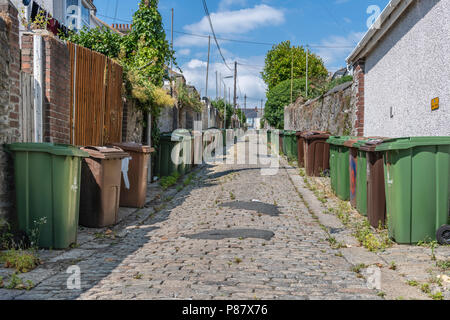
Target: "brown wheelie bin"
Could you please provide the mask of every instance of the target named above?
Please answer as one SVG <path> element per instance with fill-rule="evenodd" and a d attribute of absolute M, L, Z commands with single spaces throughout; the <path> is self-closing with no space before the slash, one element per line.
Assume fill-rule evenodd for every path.
<path fill-rule="evenodd" d="M 370 140 L 360 147 L 360 151 L 366 151 L 367 155 L 367 215 L 371 225 L 375 228 L 379 228 L 380 222 L 383 227 L 386 222 L 386 204 L 385 181 L 383 152 L 376 152 L 375 150 L 377 146 L 383 143 L 384 139 L 378 139 L 376 140 Z"/>
<path fill-rule="evenodd" d="M 120 203 L 120 207 L 142 208 L 145 204 L 147 193 L 149 162 L 151 155 L 155 150 L 149 146 L 136 143 L 118 143 L 112 145 L 119 147 L 129 153 L 130 157 L 127 169 L 126 162 L 122 164 L 122 173 L 121 184 Z"/>
<path fill-rule="evenodd" d="M 83 160 L 81 178 L 81 185 L 80 208 L 79 219 L 82 226 L 93 228 L 99 228 L 113 225 L 117 223 L 118 219 L 118 214 L 120 194 L 122 160 L 130 155 L 117 147 L 86 147 L 81 149 L 91 156 Z"/>
<path fill-rule="evenodd" d="M 307 131 L 309 132 L 304 132 L 302 136 L 304 140 L 304 159 L 306 174 L 309 176 L 320 176 L 326 170 L 330 169 L 329 163 L 330 155 L 330 146 L 326 141 L 330 138 L 330 133 L 321 131 Z"/>
<path fill-rule="evenodd" d="M 281 130 L 279 132 L 279 153 L 282 154 L 283 152 L 283 144 L 284 136 L 284 132 L 285 131 Z"/>
<path fill-rule="evenodd" d="M 304 151 L 304 140 L 303 136 L 304 132 L 302 131 L 297 131 L 296 135 L 297 139 L 297 146 L 298 162 L 298 166 L 302 168 L 305 166 Z"/>

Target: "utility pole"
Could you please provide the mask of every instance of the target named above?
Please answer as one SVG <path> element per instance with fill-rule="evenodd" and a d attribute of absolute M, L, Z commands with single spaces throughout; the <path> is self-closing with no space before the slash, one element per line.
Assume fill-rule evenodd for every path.
<path fill-rule="evenodd" d="M 246 109 L 247 103 L 247 97 L 245 93 L 244 100 L 244 109 Z"/>
<path fill-rule="evenodd" d="M 294 51 L 292 47 L 291 52 L 292 50 L 291 59 L 291 92 L 290 92 L 291 94 L 290 99 L 292 105 L 293 102 L 293 69 L 294 55 Z"/>
<path fill-rule="evenodd" d="M 207 64 L 206 81 L 206 89 L 205 96 L 208 97 L 208 89 L 209 75 L 209 71 L 210 55 L 210 48 L 211 40 L 211 36 L 209 36 L 208 39 L 209 39 L 208 46 L 208 55 Z"/>
<path fill-rule="evenodd" d="M 308 96 L 308 77 L 309 65 L 308 67 L 309 59 L 309 49 L 307 45 L 306 48 L 307 46 L 306 57 L 306 91 L 305 89 L 306 93 L 306 100 Z"/>
<path fill-rule="evenodd" d="M 237 90 L 236 92 L 237 88 L 237 63 L 235 60 L 234 80 L 234 99 L 233 103 L 234 105 L 234 109 L 236 109 L 237 105 Z"/>
<path fill-rule="evenodd" d="M 216 101 L 218 98 L 218 73 L 216 69 L 215 73 L 216 77 Z"/>
<path fill-rule="evenodd" d="M 174 13 L 174 10 L 172 7 L 171 12 L 171 49 L 173 53 L 174 44 L 173 37 Z M 171 92 L 171 94 L 172 98 L 174 94 L 173 81 L 173 58 L 171 58 L 171 63 L 170 72 L 171 72 L 170 76 Z M 150 7 L 150 2 L 149 5 Z"/>

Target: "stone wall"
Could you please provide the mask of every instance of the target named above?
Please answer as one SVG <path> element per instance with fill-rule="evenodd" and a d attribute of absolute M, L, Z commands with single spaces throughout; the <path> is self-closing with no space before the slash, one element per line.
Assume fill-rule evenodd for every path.
<path fill-rule="evenodd" d="M 10 218 L 13 213 L 14 207 L 14 198 L 13 165 L 10 155 L 2 148 L 6 144 L 20 141 L 21 135 L 19 124 L 20 82 L 20 67 L 19 30 L 19 23 L 17 17 L 18 13 L 14 6 L 7 0 L 0 0 L 0 222 L 5 218 Z"/>
<path fill-rule="evenodd" d="M 309 101 L 305 103 L 299 99 L 295 104 L 285 107 L 285 130 L 293 130 L 298 131 L 313 130 L 328 131 L 335 135 L 357 135 L 357 129 L 355 128 L 356 118 L 356 98 L 355 91 L 359 90 L 352 82 L 348 82 L 334 88 L 323 96 Z"/>
<path fill-rule="evenodd" d="M 134 100 L 127 100 L 124 102 L 123 115 L 122 138 L 122 142 L 128 142 L 143 143 L 144 131 L 144 115 L 142 111 L 137 109 Z"/>

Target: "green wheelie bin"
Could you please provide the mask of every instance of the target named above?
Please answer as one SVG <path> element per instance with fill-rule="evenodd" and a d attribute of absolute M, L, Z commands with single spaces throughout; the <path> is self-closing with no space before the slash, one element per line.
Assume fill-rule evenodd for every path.
<path fill-rule="evenodd" d="M 176 142 L 172 142 L 172 133 L 165 133 L 160 136 L 160 143 L 158 151 L 158 167 L 156 171 L 159 172 L 159 179 L 166 176 L 170 176 L 173 172 L 178 171 L 178 166 L 174 164 L 171 158 L 171 153 L 174 146 Z"/>
<path fill-rule="evenodd" d="M 444 242 L 439 232 L 440 228 L 447 225 L 449 216 L 450 154 L 450 137 L 411 137 L 386 140 L 375 149 L 384 152 L 384 160 L 386 195 L 387 221 L 390 237 L 398 243 L 405 244 L 413 244 L 422 241 L 438 240 Z"/>
<path fill-rule="evenodd" d="M 186 129 L 177 129 L 172 133 L 171 140 L 174 143 L 171 152 L 171 162 L 176 161 L 179 163 L 174 163 L 177 169 L 179 174 L 182 176 L 188 173 L 192 170 L 193 164 L 192 158 L 193 154 L 193 150 L 192 141 L 193 139 L 190 131 Z"/>
<path fill-rule="evenodd" d="M 346 136 L 331 136 L 327 141 L 330 145 L 330 165 L 331 185 L 333 190 L 340 199 L 347 202 L 350 198 L 350 186 L 349 155 L 350 153 L 349 148 L 344 146 L 344 143 L 354 137 Z"/>
<path fill-rule="evenodd" d="M 15 143 L 8 146 L 9 151 L 13 151 L 16 189 L 16 204 L 18 220 L 18 226 L 20 230 L 27 233 L 39 226 L 39 241 L 38 246 L 44 248 L 65 249 L 77 241 L 77 231 L 79 219 L 80 186 L 81 172 L 81 159 L 89 157 L 89 154 L 73 146 L 48 143 Z M 41 220 L 46 223 L 40 224 Z"/>
<path fill-rule="evenodd" d="M 298 156 L 296 131 L 285 131 L 284 134 L 284 139 L 283 143 L 285 155 L 286 155 L 288 159 L 298 161 Z"/>

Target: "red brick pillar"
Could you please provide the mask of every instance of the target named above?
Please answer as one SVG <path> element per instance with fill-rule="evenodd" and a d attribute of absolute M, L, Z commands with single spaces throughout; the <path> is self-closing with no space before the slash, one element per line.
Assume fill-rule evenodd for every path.
<path fill-rule="evenodd" d="M 43 34 L 43 69 L 44 81 L 43 85 L 44 91 L 43 95 L 44 99 L 43 104 L 43 138 L 44 142 L 62 143 L 66 144 L 70 143 L 70 112 L 71 108 L 70 93 L 70 56 L 68 48 L 66 44 L 51 35 Z M 24 33 L 22 36 L 22 71 L 33 75 L 33 66 L 34 58 L 33 53 L 34 37 L 35 33 Z"/>
<path fill-rule="evenodd" d="M 364 81 L 365 75 L 365 61 L 359 59 L 354 65 L 354 84 L 356 92 L 356 117 L 355 130 L 358 136 L 364 136 L 364 123 L 365 101 L 364 93 L 365 85 Z"/>
<path fill-rule="evenodd" d="M 44 141 L 56 143 L 70 143 L 70 109 L 71 105 L 70 98 L 70 56 L 68 48 L 64 43 L 51 36 L 44 36 L 44 54 L 45 58 L 44 77 L 45 88 L 43 110 Z"/>

